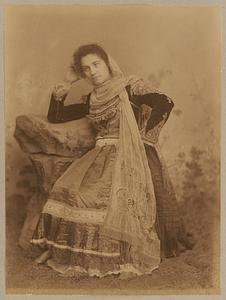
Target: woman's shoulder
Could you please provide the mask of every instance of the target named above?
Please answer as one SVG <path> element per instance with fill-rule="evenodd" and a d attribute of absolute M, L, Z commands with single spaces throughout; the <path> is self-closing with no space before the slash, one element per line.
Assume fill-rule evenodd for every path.
<path fill-rule="evenodd" d="M 153 99 L 157 101 L 160 101 L 168 103 L 172 105 L 174 105 L 174 101 L 168 96 L 164 93 L 157 89 L 153 87 L 153 88 L 146 83 L 138 81 L 136 85 L 133 85 L 129 84 L 126 86 L 126 90 L 128 94 L 130 101 L 133 102 L 137 103 L 137 101 L 139 101 L 143 99 L 147 99 L 147 97 L 151 99 Z"/>

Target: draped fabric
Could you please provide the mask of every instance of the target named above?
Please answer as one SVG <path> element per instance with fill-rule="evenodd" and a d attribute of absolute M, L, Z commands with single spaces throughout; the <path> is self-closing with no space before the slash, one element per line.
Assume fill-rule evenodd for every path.
<path fill-rule="evenodd" d="M 156 203 L 151 175 L 144 147 L 136 121 L 133 113 L 125 87 L 132 81 L 134 82 L 134 76 L 124 77 L 121 72 L 114 69 L 114 78 L 94 89 L 91 95 L 90 102 L 93 111 L 99 112 L 102 106 L 114 98 L 119 98 L 120 121 L 119 140 L 116 159 L 114 169 L 112 186 L 108 211 L 101 230 L 102 235 L 110 236 L 118 240 L 122 240 L 131 244 L 136 257 L 139 257 L 139 263 L 147 265 L 153 265 L 153 260 L 158 264 L 160 260 L 160 244 L 154 228 L 156 213 Z"/>

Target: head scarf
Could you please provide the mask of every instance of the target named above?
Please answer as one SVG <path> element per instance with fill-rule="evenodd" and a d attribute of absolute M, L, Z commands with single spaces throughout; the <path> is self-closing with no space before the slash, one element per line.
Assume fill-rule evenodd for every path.
<path fill-rule="evenodd" d="M 117 64 L 110 55 L 109 57 L 110 67 L 112 71 L 113 75 L 112 79 L 95 88 L 91 94 L 90 100 L 93 107 L 98 107 L 104 104 L 114 97 L 118 97 L 119 101 L 118 108 L 120 112 L 120 122 L 119 139 L 115 164 L 113 174 L 113 180 L 109 208 L 103 225 L 101 229 L 101 234 L 119 240 L 127 242 L 131 245 L 131 249 L 130 253 L 134 261 L 141 265 L 146 266 L 149 271 L 157 267 L 160 261 L 160 244 L 156 234 L 154 226 L 156 215 L 156 203 L 153 184 L 144 146 L 140 134 L 134 114 L 125 87 L 132 82 L 136 81 L 134 76 L 125 77 Z"/>

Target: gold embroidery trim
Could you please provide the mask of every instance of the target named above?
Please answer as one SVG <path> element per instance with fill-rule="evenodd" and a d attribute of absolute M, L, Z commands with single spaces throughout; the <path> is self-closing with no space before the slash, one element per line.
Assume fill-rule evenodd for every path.
<path fill-rule="evenodd" d="M 45 205 L 43 209 L 43 213 L 47 213 L 52 215 L 56 217 L 62 218 L 68 221 L 72 222 L 85 223 L 98 224 L 102 224 L 104 220 L 106 215 L 106 211 L 94 209 L 86 208 L 83 209 L 75 207 L 70 206 L 64 203 L 59 202 L 52 199 L 49 199 Z"/>
<path fill-rule="evenodd" d="M 45 238 L 41 238 L 43 239 L 32 239 L 30 242 L 34 244 L 40 244 L 44 242 L 53 246 L 60 249 L 68 249 L 72 251 L 73 252 L 88 254 L 91 254 L 99 256 L 114 257 L 120 256 L 120 253 L 118 252 L 103 252 L 92 250 L 85 249 L 79 248 L 74 248 L 67 245 L 62 245 L 58 244 L 53 241 L 50 241 Z"/>

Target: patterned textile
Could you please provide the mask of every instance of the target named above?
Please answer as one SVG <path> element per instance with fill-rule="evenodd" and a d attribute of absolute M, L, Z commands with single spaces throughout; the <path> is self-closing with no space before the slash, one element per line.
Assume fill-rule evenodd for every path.
<path fill-rule="evenodd" d="M 176 196 L 169 175 L 166 171 L 166 167 L 164 163 L 159 150 L 152 146 L 145 144 L 145 148 L 148 160 L 149 166 L 151 170 L 152 178 L 153 181 L 156 199 L 157 216 L 156 221 L 156 228 L 159 238 L 161 242 L 161 257 L 173 257 L 178 256 L 180 252 L 186 249 L 190 249 L 194 246 L 194 242 L 191 235 L 186 232 L 183 220 L 181 216 Z"/>
<path fill-rule="evenodd" d="M 116 146 L 113 144 L 99 147 L 97 152 L 93 149 L 81 158 L 81 160 L 75 161 L 59 180 L 64 180 L 64 189 L 59 189 L 56 184 L 50 195 L 50 197 L 45 206 L 38 225 L 32 240 L 32 243 L 51 250 L 51 260 L 48 260 L 48 265 L 66 276 L 70 276 L 79 271 L 90 276 L 95 276 L 102 277 L 111 274 L 116 274 L 131 271 L 139 275 L 146 273 L 151 273 L 154 267 L 147 270 L 142 269 L 138 262 L 133 260 L 131 255 L 132 251 L 129 243 L 102 236 L 100 230 L 104 220 L 108 206 L 113 167 L 116 154 Z M 82 171 L 81 166 L 87 171 L 81 181 L 79 197 L 71 197 L 70 193 L 66 193 L 65 189 L 69 191 L 76 177 L 71 175 L 77 173 L 81 176 Z M 85 168 L 83 162 L 87 162 Z M 90 157 L 93 157 L 92 164 Z"/>

